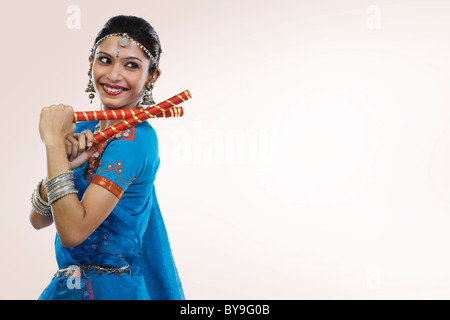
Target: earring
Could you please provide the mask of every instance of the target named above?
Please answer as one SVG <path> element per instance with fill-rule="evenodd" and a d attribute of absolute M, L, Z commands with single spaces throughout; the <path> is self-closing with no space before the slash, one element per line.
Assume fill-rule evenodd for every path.
<path fill-rule="evenodd" d="M 92 81 L 92 65 L 88 72 L 89 79 L 87 87 L 85 91 L 86 92 L 90 93 L 89 96 L 90 102 L 92 105 L 92 101 L 95 96 L 94 94 L 95 90 Z"/>
<path fill-rule="evenodd" d="M 144 94 L 141 104 L 142 105 L 154 105 L 155 103 L 155 102 L 152 95 L 152 91 L 154 86 L 153 82 L 149 81 L 146 85 L 145 87 Z"/>

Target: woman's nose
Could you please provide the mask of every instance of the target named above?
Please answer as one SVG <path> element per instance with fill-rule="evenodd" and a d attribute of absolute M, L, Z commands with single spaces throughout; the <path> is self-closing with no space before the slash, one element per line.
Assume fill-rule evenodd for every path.
<path fill-rule="evenodd" d="M 121 65 L 116 63 L 112 65 L 110 71 L 108 76 L 107 74 L 107 78 L 108 78 L 112 81 L 116 81 L 121 80 L 122 76 L 121 75 Z"/>

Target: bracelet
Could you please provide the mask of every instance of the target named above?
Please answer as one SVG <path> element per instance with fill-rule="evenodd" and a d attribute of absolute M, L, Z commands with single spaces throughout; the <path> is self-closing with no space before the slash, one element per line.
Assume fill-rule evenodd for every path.
<path fill-rule="evenodd" d="M 42 199 L 40 195 L 40 188 L 43 182 L 43 180 L 41 180 L 38 184 L 35 190 L 34 190 L 32 194 L 31 201 L 33 207 L 35 211 L 42 215 L 47 215 L 45 216 L 51 215 L 51 207 L 49 203 Z"/>
<path fill-rule="evenodd" d="M 73 171 L 69 171 L 60 174 L 48 180 L 44 185 L 47 189 L 48 201 L 49 205 L 51 205 L 56 201 L 61 198 L 67 195 L 74 193 L 79 193 L 75 188 L 73 173 Z"/>
<path fill-rule="evenodd" d="M 44 185 L 46 189 L 51 189 L 58 186 L 61 182 L 66 182 L 70 180 L 73 180 L 73 171 L 70 170 L 70 171 L 59 174 L 45 182 Z"/>

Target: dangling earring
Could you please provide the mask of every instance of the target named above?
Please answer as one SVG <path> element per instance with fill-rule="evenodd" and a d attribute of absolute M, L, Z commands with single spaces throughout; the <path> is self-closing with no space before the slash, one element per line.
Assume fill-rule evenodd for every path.
<path fill-rule="evenodd" d="M 89 79 L 87 87 L 85 91 L 86 92 L 90 93 L 89 96 L 90 102 L 92 105 L 92 101 L 95 96 L 95 94 L 94 96 L 95 90 L 92 81 L 92 64 L 88 72 Z"/>
<path fill-rule="evenodd" d="M 154 105 L 155 103 L 154 98 L 153 100 L 152 92 L 154 85 L 154 83 L 150 81 L 145 85 L 144 95 L 141 104 L 142 105 Z"/>

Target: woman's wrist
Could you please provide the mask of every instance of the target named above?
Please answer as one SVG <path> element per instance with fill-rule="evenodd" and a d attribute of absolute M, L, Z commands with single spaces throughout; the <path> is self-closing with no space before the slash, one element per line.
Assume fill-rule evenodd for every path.
<path fill-rule="evenodd" d="M 49 137 L 44 140 L 44 143 L 47 148 L 64 147 L 65 149 L 65 142 L 64 138 L 58 137 Z"/>
<path fill-rule="evenodd" d="M 44 186 L 47 181 L 47 179 L 46 177 L 40 185 L 40 187 L 39 194 L 44 201 L 48 202 L 48 198 L 45 186 Z"/>
<path fill-rule="evenodd" d="M 64 140 L 50 139 L 45 142 L 46 151 L 47 157 L 47 177 L 49 180 L 55 176 L 61 173 L 69 171 L 69 162 L 67 158 L 67 154 Z"/>

